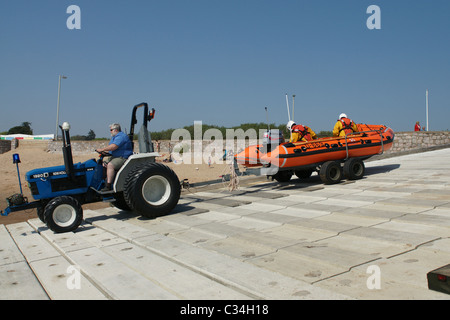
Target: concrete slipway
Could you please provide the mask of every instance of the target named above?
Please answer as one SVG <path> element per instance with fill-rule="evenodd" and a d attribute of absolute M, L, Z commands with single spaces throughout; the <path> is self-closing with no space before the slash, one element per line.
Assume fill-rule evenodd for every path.
<path fill-rule="evenodd" d="M 84 224 L 75 233 L 53 234 L 37 219 L 6 226 L 0 225 L 0 298 L 6 299 L 269 299 L 450 299 L 450 295 L 428 290 L 426 273 L 450 263 L 450 149 L 433 151 L 367 162 L 365 179 L 327 186 L 322 184 L 315 173 L 307 183 L 294 178 L 289 183 L 281 184 L 260 179 L 242 179 L 240 189 L 231 193 L 225 188 L 200 187 L 183 192 L 174 214 L 150 220 L 111 208 L 94 211 L 86 210 Z"/>

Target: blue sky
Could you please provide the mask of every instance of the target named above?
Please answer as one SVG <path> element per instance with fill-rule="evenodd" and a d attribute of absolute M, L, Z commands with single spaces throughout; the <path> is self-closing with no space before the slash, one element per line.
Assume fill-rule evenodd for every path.
<path fill-rule="evenodd" d="M 369 0 L 142 0 L 119 1 L 1 0 L 0 5 L 0 107 L 2 111 L 0 131 L 4 131 L 25 121 L 31 122 L 35 134 L 55 133 L 58 78 L 60 74 L 68 76 L 62 83 L 59 122 L 70 121 L 73 134 L 86 134 L 92 128 L 98 137 L 109 137 L 108 124 L 119 121 L 125 130 L 129 130 L 132 105 L 146 101 L 158 111 L 149 128 L 154 131 L 191 125 L 195 121 L 222 126 L 234 126 L 242 123 L 267 121 L 264 107 L 268 107 L 269 121 L 277 124 L 286 123 L 288 119 L 284 94 L 295 96 L 295 121 L 311 126 L 314 131 L 331 130 L 339 114 L 344 111 L 356 122 L 389 125 L 396 131 L 411 131 L 416 121 L 426 124 L 425 91 L 429 89 L 429 130 L 450 130 L 450 1 L 446 0 Z M 73 3 L 81 8 L 81 30 L 69 30 L 65 23 L 71 15 L 65 11 Z M 381 8 L 381 30 L 369 30 L 365 23 L 371 15 L 365 12 L 371 4 Z"/>

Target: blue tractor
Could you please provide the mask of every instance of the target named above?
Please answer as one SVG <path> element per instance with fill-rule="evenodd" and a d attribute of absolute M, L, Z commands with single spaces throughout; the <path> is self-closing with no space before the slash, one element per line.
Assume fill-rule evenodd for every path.
<path fill-rule="evenodd" d="M 181 191 L 180 181 L 174 171 L 167 166 L 154 160 L 160 155 L 154 151 L 150 134 L 147 128 L 147 124 L 155 115 L 154 108 L 149 112 L 147 103 L 141 103 L 133 107 L 130 130 L 128 135 L 133 144 L 134 127 L 137 122 L 136 113 L 139 108 L 144 107 L 144 119 L 138 136 L 139 152 L 130 156 L 125 163 L 116 174 L 114 183 L 111 191 L 101 191 L 105 184 L 105 169 L 103 165 L 103 157 L 109 154 L 100 154 L 98 159 L 91 159 L 85 162 L 74 164 L 73 161 L 69 130 L 69 124 L 65 123 L 61 126 L 63 141 L 63 150 L 64 165 L 46 168 L 35 169 L 26 173 L 26 179 L 32 195 L 35 201 L 31 202 L 21 193 L 7 198 L 8 207 L 1 214 L 5 216 L 12 212 L 36 208 L 38 217 L 52 230 L 57 233 L 69 232 L 76 230 L 83 220 L 83 204 L 105 201 L 110 202 L 119 209 L 136 212 L 144 217 L 153 218 L 170 213 L 178 203 Z M 20 176 L 18 166 L 20 161 L 19 154 L 14 154 L 13 160 L 17 167 L 20 182 Z"/>

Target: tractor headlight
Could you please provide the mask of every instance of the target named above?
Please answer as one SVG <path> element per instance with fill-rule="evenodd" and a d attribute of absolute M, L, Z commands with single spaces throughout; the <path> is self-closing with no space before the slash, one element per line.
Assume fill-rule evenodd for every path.
<path fill-rule="evenodd" d="M 62 125 L 62 129 L 65 131 L 69 131 L 70 129 L 70 124 L 68 122 L 64 122 Z"/>

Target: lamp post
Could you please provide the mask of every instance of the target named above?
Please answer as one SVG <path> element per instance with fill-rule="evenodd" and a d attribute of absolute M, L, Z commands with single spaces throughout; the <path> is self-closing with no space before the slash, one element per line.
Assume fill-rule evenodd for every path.
<path fill-rule="evenodd" d="M 57 108 L 56 119 L 56 126 L 55 137 L 55 141 L 59 140 L 58 139 L 58 133 L 59 115 L 60 98 L 61 84 L 61 79 L 67 79 L 67 77 L 63 75 L 59 75 L 58 90 Z"/>
<path fill-rule="evenodd" d="M 426 131 L 429 131 L 429 126 L 428 111 L 429 104 L 428 102 L 428 98 L 429 94 L 428 89 L 426 89 Z"/>
<path fill-rule="evenodd" d="M 293 104 L 292 111 L 292 121 L 295 121 L 294 118 L 295 120 L 294 115 L 294 108 L 295 98 L 295 94 L 291 97 L 293 97 L 293 101 L 292 106 Z"/>

